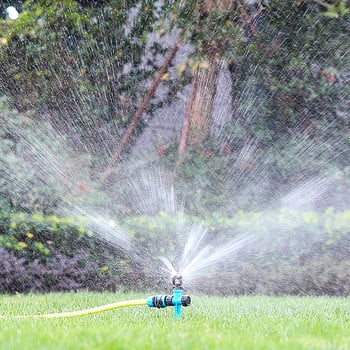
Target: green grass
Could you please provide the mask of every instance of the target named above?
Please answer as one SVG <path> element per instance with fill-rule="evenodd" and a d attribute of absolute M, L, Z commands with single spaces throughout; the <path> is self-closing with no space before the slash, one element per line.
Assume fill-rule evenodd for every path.
<path fill-rule="evenodd" d="M 140 306 L 115 310 L 93 315 L 72 318 L 52 319 L 0 319 L 0 349 L 13 350 L 70 349 L 74 350 L 85 349 L 93 350 L 100 349 L 262 349 L 350 349 L 350 298 L 314 297 L 212 297 L 192 295 L 192 306 L 183 309 L 183 317 L 178 321 L 173 321 L 173 311 L 171 307 L 159 310 L 145 306 Z M 144 298 L 149 295 L 98 293 L 68 293 L 64 294 L 0 296 L 0 314 L 5 315 L 48 313 L 81 309 L 129 299 Z"/>

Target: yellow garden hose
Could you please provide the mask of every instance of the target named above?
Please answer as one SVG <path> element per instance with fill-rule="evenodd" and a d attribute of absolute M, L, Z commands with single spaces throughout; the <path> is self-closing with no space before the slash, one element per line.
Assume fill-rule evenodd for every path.
<path fill-rule="evenodd" d="M 121 308 L 128 307 L 132 306 L 147 305 L 147 299 L 136 299 L 134 300 L 121 301 L 114 303 L 100 306 L 82 310 L 65 312 L 55 313 L 44 314 L 30 315 L 0 316 L 0 318 L 40 318 L 56 318 L 73 317 L 94 314 L 111 310 Z"/>

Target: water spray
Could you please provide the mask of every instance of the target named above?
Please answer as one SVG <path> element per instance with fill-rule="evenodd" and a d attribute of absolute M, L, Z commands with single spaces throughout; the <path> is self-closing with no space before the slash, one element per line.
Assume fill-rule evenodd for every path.
<path fill-rule="evenodd" d="M 172 278 L 173 288 L 173 295 L 160 295 L 152 296 L 147 299 L 139 299 L 123 301 L 87 309 L 65 312 L 44 314 L 32 315 L 26 315 L 4 316 L 0 315 L 0 319 L 9 318 L 23 319 L 38 318 L 65 318 L 72 317 L 89 315 L 103 312 L 126 307 L 146 305 L 150 307 L 164 308 L 168 306 L 174 306 L 174 320 L 181 318 L 181 310 L 182 306 L 188 307 L 191 303 L 191 298 L 187 295 L 183 295 L 182 276 L 177 274 Z"/>

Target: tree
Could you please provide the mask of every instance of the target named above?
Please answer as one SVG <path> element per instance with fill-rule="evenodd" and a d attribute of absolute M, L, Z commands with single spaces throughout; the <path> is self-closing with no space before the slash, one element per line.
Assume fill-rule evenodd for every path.
<path fill-rule="evenodd" d="M 28 0 L 23 5 L 23 12 L 17 21 L 1 21 L 0 33 L 2 43 L 0 50 L 1 74 L 0 85 L 4 93 L 12 97 L 16 108 L 22 111 L 34 108 L 47 116 L 58 129 L 75 136 L 74 147 L 85 148 L 94 153 L 99 152 L 103 146 L 105 155 L 109 153 L 115 142 L 120 136 L 120 130 L 128 124 L 129 117 L 136 110 L 139 99 L 139 94 L 148 78 L 154 72 L 153 61 L 145 62 L 144 57 L 147 41 L 145 35 L 151 28 L 156 18 L 156 8 L 151 1 L 126 1 L 112 0 L 105 3 L 92 1 L 90 6 L 82 7 L 77 1 L 71 0 L 56 1 Z"/>
<path fill-rule="evenodd" d="M 350 47 L 349 37 L 350 31 L 348 14 L 336 18 L 325 16 L 325 8 L 317 2 L 282 2 L 270 1 L 261 14 L 257 26 L 259 37 L 251 36 L 246 45 L 238 48 L 237 57 L 246 56 L 246 60 L 238 60 L 230 66 L 232 77 L 233 89 L 236 93 L 233 100 L 236 110 L 234 125 L 236 130 L 240 128 L 244 138 L 256 139 L 258 147 L 266 156 L 264 166 L 260 166 L 261 171 L 266 169 L 277 193 L 287 185 L 291 188 L 301 181 L 305 181 L 313 177 L 333 174 L 336 170 L 340 175 L 345 171 L 347 162 L 345 153 L 349 148 L 350 140 L 348 134 L 349 128 L 348 97 L 350 93 L 349 86 L 349 63 L 345 58 Z M 237 137 L 233 131 L 228 137 L 234 143 Z"/>
<path fill-rule="evenodd" d="M 260 102 L 248 109 L 253 113 L 264 115 L 262 119 L 276 138 L 296 128 L 301 132 L 307 130 L 313 122 L 324 117 L 335 119 L 343 101 L 344 89 L 348 90 L 344 85 L 349 67 L 344 59 L 350 44 L 347 38 L 349 31 L 348 16 L 335 19 L 324 16 L 317 2 L 312 3 L 300 2 L 299 6 L 286 2 L 282 5 L 279 1 L 271 1 L 262 16 L 259 26 L 259 40 L 251 39 L 246 47 L 239 47 L 238 57 L 249 53 L 248 59 L 239 61 L 239 67 L 232 65 L 231 70 L 235 91 L 241 91 L 248 85 Z M 239 97 L 232 102 L 239 106 Z M 285 25 L 286 18 L 290 22 L 288 26 Z M 243 105 L 237 109 L 246 110 Z"/>
<path fill-rule="evenodd" d="M 307 108 L 311 116 L 319 113 L 324 114 L 324 100 L 334 101 L 335 94 L 339 94 L 339 89 L 331 82 L 336 80 L 336 72 L 340 71 L 334 65 L 335 58 L 330 55 L 333 49 L 342 50 L 344 56 L 347 49 L 344 33 L 348 32 L 347 17 L 349 10 L 344 1 L 327 2 L 285 1 L 250 1 L 249 3 L 241 1 L 202 1 L 172 2 L 177 13 L 176 24 L 182 29 L 184 37 L 195 47 L 195 55 L 194 71 L 191 94 L 179 149 L 180 162 L 187 145 L 200 144 L 209 139 L 212 122 L 213 101 L 217 90 L 217 78 L 221 62 L 225 59 L 231 72 L 234 95 L 239 98 L 233 99 L 234 108 L 237 112 L 245 107 L 239 105 L 242 97 L 239 91 L 254 91 L 260 101 L 266 96 L 275 95 L 274 100 L 270 99 L 268 105 L 261 103 L 259 113 L 266 111 L 275 116 L 274 128 L 282 128 L 284 132 L 300 120 L 298 115 Z M 322 62 L 312 57 L 328 56 L 321 64 L 328 67 L 329 71 L 321 71 L 326 82 L 317 88 L 308 83 L 315 82 L 315 66 Z M 298 79 L 288 79 L 283 74 L 286 70 L 289 66 L 290 74 Z M 261 121 L 267 125 L 271 123 L 271 117 L 267 116 Z M 305 129 L 309 127 L 306 120 Z M 252 88 L 246 87 L 253 83 Z M 285 25 L 288 17 L 288 26 Z"/>
<path fill-rule="evenodd" d="M 187 144 L 192 145 L 200 144 L 209 138 L 212 121 L 213 104 L 217 88 L 217 80 L 221 62 L 227 46 L 232 45 L 241 38 L 241 32 L 239 27 L 234 24 L 237 14 L 237 10 L 234 1 L 188 1 L 185 6 L 183 2 L 175 3 L 175 10 L 180 12 L 179 18 L 176 23 L 182 30 L 183 36 L 195 47 L 195 52 L 192 67 L 194 74 L 192 82 L 192 90 L 186 113 L 184 126 L 179 148 L 180 164 Z"/>

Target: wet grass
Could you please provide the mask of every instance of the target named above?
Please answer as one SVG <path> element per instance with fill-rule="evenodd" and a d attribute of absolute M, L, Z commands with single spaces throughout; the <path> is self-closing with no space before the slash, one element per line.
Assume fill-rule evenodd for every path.
<path fill-rule="evenodd" d="M 210 297 L 192 295 L 192 306 L 183 310 L 183 317 L 177 321 L 173 321 L 173 310 L 169 307 L 161 310 L 140 306 L 115 310 L 93 315 L 72 318 L 50 319 L 1 319 L 0 349 L 12 350 L 71 349 L 184 349 L 339 349 L 350 349 L 350 298 L 314 297 Z M 66 293 L 61 294 L 0 296 L 0 314 L 5 315 L 33 314 L 76 310 L 115 302 L 121 300 L 143 298 L 149 295 L 98 293 Z"/>

